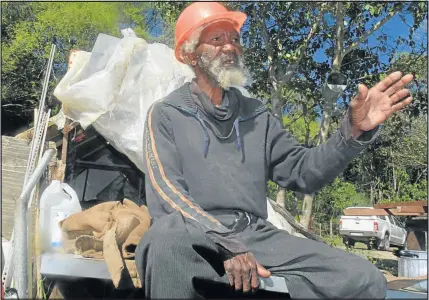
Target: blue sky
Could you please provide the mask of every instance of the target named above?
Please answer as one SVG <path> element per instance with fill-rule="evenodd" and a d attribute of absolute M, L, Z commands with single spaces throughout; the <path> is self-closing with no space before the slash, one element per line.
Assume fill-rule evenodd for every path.
<path fill-rule="evenodd" d="M 405 20 L 407 24 L 406 25 L 399 15 L 396 15 L 377 31 L 372 35 L 368 39 L 368 45 L 371 46 L 377 45 L 379 42 L 375 39 L 384 32 L 389 36 L 388 45 L 394 46 L 394 41 L 399 37 L 403 36 L 401 37 L 408 39 L 409 31 L 408 25 L 413 25 L 413 18 L 409 15 L 404 16 Z M 422 39 L 426 45 L 427 41 L 427 19 L 419 27 L 414 35 L 416 41 Z M 327 58 L 323 51 L 324 50 L 319 50 L 314 57 L 315 61 L 321 62 L 326 60 Z M 388 62 L 388 54 L 379 56 L 381 62 L 386 63 Z M 401 51 L 405 52 L 409 52 L 411 51 L 410 47 L 406 46 L 402 46 Z"/>

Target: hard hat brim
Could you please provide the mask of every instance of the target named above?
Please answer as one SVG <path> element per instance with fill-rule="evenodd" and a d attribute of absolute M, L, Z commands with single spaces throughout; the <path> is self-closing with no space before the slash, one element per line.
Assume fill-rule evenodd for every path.
<path fill-rule="evenodd" d="M 247 18 L 247 15 L 241 12 L 233 11 L 229 11 L 231 12 L 222 13 L 211 16 L 203 19 L 183 34 L 176 43 L 175 52 L 176 59 L 180 62 L 184 62 L 183 61 L 180 56 L 180 49 L 183 43 L 187 40 L 194 30 L 198 29 L 199 27 L 211 24 L 222 21 L 228 21 L 232 23 L 237 31 L 239 33 L 243 25 Z"/>

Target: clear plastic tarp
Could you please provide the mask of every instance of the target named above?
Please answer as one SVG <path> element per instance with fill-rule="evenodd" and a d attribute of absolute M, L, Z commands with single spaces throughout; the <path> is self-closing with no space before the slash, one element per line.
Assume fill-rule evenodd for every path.
<path fill-rule="evenodd" d="M 132 34 L 127 34 L 121 39 L 102 34 L 97 37 L 92 53 L 81 51 L 75 52 L 68 71 L 55 89 L 54 94 L 63 104 L 63 112 L 69 118 L 80 123 L 84 129 L 92 124 L 97 131 L 119 151 L 125 154 L 141 170 L 143 165 L 143 129 L 148 108 L 156 101 L 162 98 L 185 83 L 191 81 L 194 76 L 193 72 L 187 65 L 180 63 L 175 59 L 173 50 L 165 45 L 157 43 L 149 44 L 143 39 L 137 37 Z"/>

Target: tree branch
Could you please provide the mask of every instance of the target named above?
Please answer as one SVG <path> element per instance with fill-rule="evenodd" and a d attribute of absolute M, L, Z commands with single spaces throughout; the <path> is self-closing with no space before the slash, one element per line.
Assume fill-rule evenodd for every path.
<path fill-rule="evenodd" d="M 268 56 L 269 65 L 268 67 L 269 77 L 272 87 L 271 94 L 272 112 L 276 117 L 281 118 L 282 113 L 279 104 L 280 100 L 279 99 L 279 88 L 277 84 L 277 79 L 275 74 L 274 61 L 275 59 L 274 54 L 274 50 L 271 44 L 270 37 L 268 32 L 267 25 L 265 19 L 266 16 L 265 3 L 259 3 L 260 9 L 260 14 L 259 19 L 256 14 L 256 9 L 253 10 L 253 16 L 256 21 L 257 19 L 257 24 L 260 29 L 263 40 L 265 44 L 266 49 Z"/>
<path fill-rule="evenodd" d="M 340 70 L 343 57 L 342 54 L 343 49 L 344 33 L 344 4 L 341 2 L 337 2 L 336 7 L 336 41 L 335 46 L 334 57 L 333 61 L 332 68 L 335 72 Z"/>
<path fill-rule="evenodd" d="M 395 16 L 398 11 L 404 6 L 400 5 L 397 11 L 393 11 L 391 12 L 385 17 L 381 20 L 371 29 L 367 31 L 347 48 L 343 51 L 342 58 L 343 58 L 349 53 L 353 50 L 357 48 L 359 45 L 361 43 L 368 39 L 370 35 L 371 35 L 379 29 L 386 23 Z"/>
<path fill-rule="evenodd" d="M 293 64 L 289 65 L 281 81 L 285 85 L 289 83 L 299 64 L 303 58 L 305 54 L 309 44 L 309 42 L 316 32 L 318 31 L 319 27 L 324 15 L 324 13 L 327 9 L 325 4 L 322 4 L 319 12 L 318 17 L 311 28 L 310 31 L 307 35 L 302 44 L 298 49 L 298 58 Z"/>
<path fill-rule="evenodd" d="M 5 104 L 1 106 L 4 107 L 8 107 L 12 106 L 19 107 L 24 107 L 24 105 L 18 104 Z"/>
<path fill-rule="evenodd" d="M 346 63 L 341 65 L 343 66 L 341 67 L 343 67 L 350 64 L 360 61 L 366 60 L 374 57 L 372 56 L 365 56 L 367 57 L 357 59 Z"/>
<path fill-rule="evenodd" d="M 261 15 L 259 19 L 256 15 L 256 9 L 253 10 L 253 16 L 255 20 L 258 20 L 257 24 L 258 24 L 262 34 L 262 38 L 263 38 L 268 56 L 269 64 L 270 62 L 269 69 L 270 76 L 271 78 L 273 76 L 272 80 L 274 79 L 275 80 L 274 72 L 272 64 L 273 64 L 274 56 L 274 51 L 270 41 L 269 35 L 265 19 L 265 6 L 260 4 L 261 5 Z"/>
<path fill-rule="evenodd" d="M 300 118 L 304 116 L 304 110 L 302 113 L 297 116 L 296 116 L 289 122 L 287 127 L 291 127 L 289 126 L 291 125 L 295 122 L 299 120 Z M 317 103 L 314 104 L 308 108 L 307 109 L 307 113 L 313 109 L 317 106 Z"/>

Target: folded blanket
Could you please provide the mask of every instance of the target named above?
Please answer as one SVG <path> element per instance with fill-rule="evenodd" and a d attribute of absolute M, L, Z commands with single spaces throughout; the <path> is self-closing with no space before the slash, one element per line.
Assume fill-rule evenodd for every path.
<path fill-rule="evenodd" d="M 84 257 L 96 259 L 105 259 L 110 274 L 116 288 L 129 288 L 130 285 L 140 288 L 141 284 L 137 274 L 134 260 L 135 250 L 140 240 L 150 226 L 150 216 L 146 206 L 139 206 L 125 198 L 122 204 L 120 201 L 112 201 L 99 204 L 87 210 L 72 215 L 60 222 L 63 233 L 63 247 L 66 252 L 80 255 Z"/>

